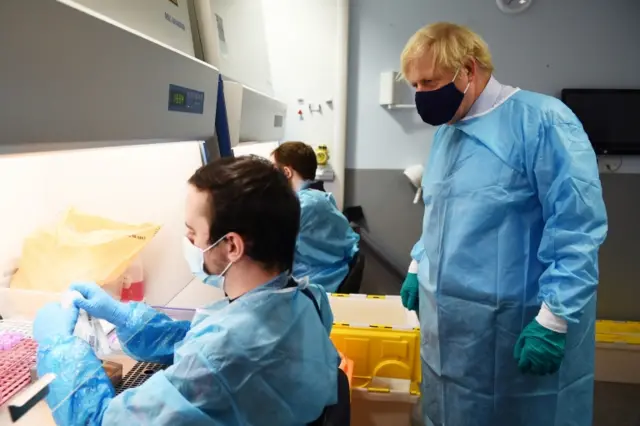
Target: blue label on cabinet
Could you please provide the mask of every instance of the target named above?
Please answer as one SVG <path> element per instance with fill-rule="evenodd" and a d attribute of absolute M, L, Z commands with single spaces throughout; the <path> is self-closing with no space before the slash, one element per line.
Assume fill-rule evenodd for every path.
<path fill-rule="evenodd" d="M 194 90 L 175 85 L 170 85 L 169 92 L 168 109 L 172 111 L 199 114 L 203 114 L 204 104 L 204 92 Z"/>

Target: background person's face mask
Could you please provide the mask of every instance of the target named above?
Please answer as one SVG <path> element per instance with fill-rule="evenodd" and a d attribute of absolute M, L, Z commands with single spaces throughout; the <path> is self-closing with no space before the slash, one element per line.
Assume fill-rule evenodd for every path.
<path fill-rule="evenodd" d="M 215 247 L 223 241 L 226 236 L 226 234 L 204 250 L 194 245 L 185 235 L 183 242 L 183 248 L 184 256 L 188 264 L 193 275 L 198 278 L 204 283 L 219 288 L 223 288 L 224 276 L 231 266 L 232 262 L 227 265 L 220 274 L 209 274 L 205 271 L 204 260 L 204 254 Z"/>
<path fill-rule="evenodd" d="M 459 91 L 454 83 L 458 73 L 457 71 L 452 81 L 446 85 L 438 89 L 430 91 L 419 91 L 415 93 L 415 101 L 417 110 L 423 121 L 428 124 L 435 126 L 444 124 L 449 122 L 454 118 L 455 114 L 460 106 L 469 87 L 469 82 L 464 92 Z"/>

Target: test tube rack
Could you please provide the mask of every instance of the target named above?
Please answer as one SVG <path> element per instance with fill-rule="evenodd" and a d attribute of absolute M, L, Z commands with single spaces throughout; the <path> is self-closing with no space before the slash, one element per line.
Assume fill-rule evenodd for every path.
<path fill-rule="evenodd" d="M 26 338 L 9 350 L 0 351 L 0 407 L 8 401 L 31 382 L 30 369 L 36 362 L 37 343 L 30 338 Z M 0 321 L 0 333 L 4 330 Z"/>

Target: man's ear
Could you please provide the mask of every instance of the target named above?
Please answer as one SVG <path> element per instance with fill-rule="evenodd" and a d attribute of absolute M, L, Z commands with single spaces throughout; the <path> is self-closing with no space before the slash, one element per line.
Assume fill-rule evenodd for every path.
<path fill-rule="evenodd" d="M 282 170 L 285 175 L 289 180 L 293 178 L 293 171 L 290 167 L 284 166 L 282 169 Z"/>
<path fill-rule="evenodd" d="M 227 234 L 226 241 L 226 248 L 229 261 L 234 263 L 244 256 L 245 250 L 245 246 L 243 238 L 239 234 L 232 232 Z"/>
<path fill-rule="evenodd" d="M 464 68 L 466 73 L 469 81 L 470 82 L 474 81 L 475 75 L 476 77 L 477 66 L 476 61 L 471 58 L 465 63 Z"/>

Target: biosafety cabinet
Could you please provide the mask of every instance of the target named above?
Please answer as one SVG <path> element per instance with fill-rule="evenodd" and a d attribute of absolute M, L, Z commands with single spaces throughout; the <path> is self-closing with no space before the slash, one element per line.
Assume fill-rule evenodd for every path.
<path fill-rule="evenodd" d="M 77 3 L 191 56 L 196 56 L 217 68 L 220 72 L 224 81 L 224 102 L 231 148 L 241 143 L 270 142 L 278 141 L 284 137 L 284 120 L 287 108 L 285 104 L 274 97 L 261 0 L 142 0 L 134 2 L 127 0 L 77 0 Z"/>
<path fill-rule="evenodd" d="M 161 306 L 189 298 L 189 290 L 200 303 L 223 297 L 220 291 L 195 281 L 183 258 L 181 241 L 184 235 L 184 201 L 188 179 L 203 163 L 202 144 L 217 144 L 218 105 L 235 110 L 227 124 L 237 139 L 276 139 L 282 130 L 284 109 L 280 104 L 275 114 L 260 115 L 269 96 L 240 81 L 228 78 L 229 103 L 220 102 L 219 68 L 195 57 L 189 5 L 184 1 L 143 0 L 139 2 L 79 0 L 5 0 L 0 3 L 0 14 L 6 18 L 0 29 L 0 90 L 8 100 L 0 111 L 0 196 L 3 205 L 0 211 L 0 315 L 6 315 L 0 322 L 23 318 L 15 307 L 26 306 L 29 320 L 42 301 L 57 300 L 58 295 L 48 292 L 47 282 L 37 283 L 43 292 L 38 295 L 11 288 L 25 240 L 44 227 L 57 223 L 69 208 L 125 223 L 156 223 L 161 228 L 140 254 L 145 280 L 145 302 Z M 3 404 L 0 408 L 0 425 L 9 424 L 14 414 L 24 414 L 28 401 L 19 401 L 18 410 L 11 411 Z M 41 268 L 45 274 L 57 266 L 44 262 Z M 250 126 L 241 126 L 246 117 L 254 117 Z M 31 424 L 25 416 L 21 424 Z M 28 334 L 29 326 L 19 329 Z M 3 383 L 2 395 L 8 395 Z"/>
<path fill-rule="evenodd" d="M 202 163 L 201 144 L 214 138 L 219 71 L 210 64 L 77 2 L 50 0 L 5 0 L 0 3 L 0 13 L 5 18 L 0 30 L 0 55 L 3 59 L 0 69 L 0 91 L 8 100 L 0 110 L 0 193 L 2 204 L 0 211 L 0 285 L 4 302 L 15 293 L 11 286 L 11 274 L 19 263 L 24 240 L 42 227 L 54 223 L 71 207 L 93 214 L 128 223 L 154 222 L 161 225 L 161 229 L 140 255 L 145 268 L 146 300 L 152 304 L 165 305 L 194 279 L 182 258 L 181 239 L 184 234 L 183 200 L 186 194 L 186 181 Z M 11 416 L 5 407 L 0 407 L 0 424 L 5 424 Z M 16 303 L 2 303 L 5 317 L 13 316 L 6 307 L 15 308 Z M 57 267 L 44 263 L 41 269 Z M 41 282 L 42 290 L 47 290 L 47 282 Z"/>
<path fill-rule="evenodd" d="M 70 207 L 116 220 L 133 223 L 154 222 L 163 225 L 160 231 L 142 254 L 147 280 L 146 296 L 150 303 L 164 304 L 183 289 L 193 277 L 182 259 L 180 239 L 184 233 L 183 200 L 186 193 L 186 180 L 202 163 L 201 142 L 214 140 L 219 71 L 213 66 L 73 1 L 41 0 L 7 0 L 0 3 L 0 14 L 16 18 L 6 20 L 0 30 L 0 58 L 12 58 L 0 67 L 0 89 L 11 102 L 0 110 L 0 194 L 3 201 L 0 224 L 3 240 L 0 246 L 0 268 L 19 256 L 23 240 L 39 227 L 52 223 Z"/>
<path fill-rule="evenodd" d="M 5 323 L 16 316 L 16 306 L 37 307 L 58 297 L 47 292 L 46 281 L 39 296 L 11 289 L 12 276 L 19 265 L 24 241 L 40 228 L 57 222 L 69 208 L 127 223 L 159 223 L 160 230 L 140 254 L 145 276 L 145 301 L 153 305 L 184 304 L 194 300 L 204 303 L 223 296 L 220 291 L 195 281 L 182 256 L 181 240 L 184 234 L 184 202 L 187 179 L 203 164 L 202 143 L 217 144 L 218 104 L 225 108 L 226 124 L 235 141 L 281 138 L 286 108 L 242 79 L 242 75 L 224 79 L 229 98 L 220 100 L 219 68 L 195 57 L 189 4 L 184 1 L 143 0 L 139 2 L 79 0 L 7 0 L 0 2 L 0 13 L 7 18 L 0 30 L 0 57 L 5 58 L 0 69 L 0 90 L 8 100 L 0 112 L 0 194 L 2 205 L 0 213 L 0 286 Z M 9 424 L 12 415 L 30 408 L 21 403 L 17 412 L 0 406 L 0 425 Z"/>
<path fill-rule="evenodd" d="M 0 89 L 9 101 L 0 111 L 0 193 L 3 200 L 0 253 L 0 271 L 5 272 L 20 254 L 23 239 L 39 227 L 50 223 L 70 207 L 127 222 L 139 223 L 147 221 L 162 224 L 162 229 L 142 254 L 147 283 L 146 296 L 149 303 L 164 304 L 173 299 L 192 278 L 182 258 L 179 240 L 183 234 L 183 206 L 186 179 L 202 164 L 202 142 L 217 145 L 217 106 L 223 105 L 232 146 L 245 141 L 278 141 L 283 135 L 286 106 L 241 78 L 249 78 L 235 72 L 247 58 L 237 60 L 236 50 L 253 51 L 236 27 L 257 26 L 255 11 L 244 20 L 239 18 L 251 2 L 168 1 L 142 0 L 134 5 L 126 0 L 99 1 L 91 0 L 6 0 L 0 3 L 0 14 L 11 17 L 0 28 L 0 57 L 7 58 L 0 69 Z M 228 49 L 218 54 L 231 77 L 226 77 L 215 64 L 216 57 L 208 54 L 205 62 L 193 56 L 193 41 L 202 37 L 192 15 L 199 9 L 211 19 L 196 20 L 209 29 L 220 15 Z M 225 102 L 220 103 L 219 88 L 226 92 Z M 268 64 L 262 63 L 252 69 L 269 70 Z M 259 30 L 253 40 L 264 43 Z M 259 43 L 254 50 L 266 52 Z M 224 86 L 219 86 L 219 76 L 224 78 Z M 205 41 L 211 51 L 214 42 Z"/>

